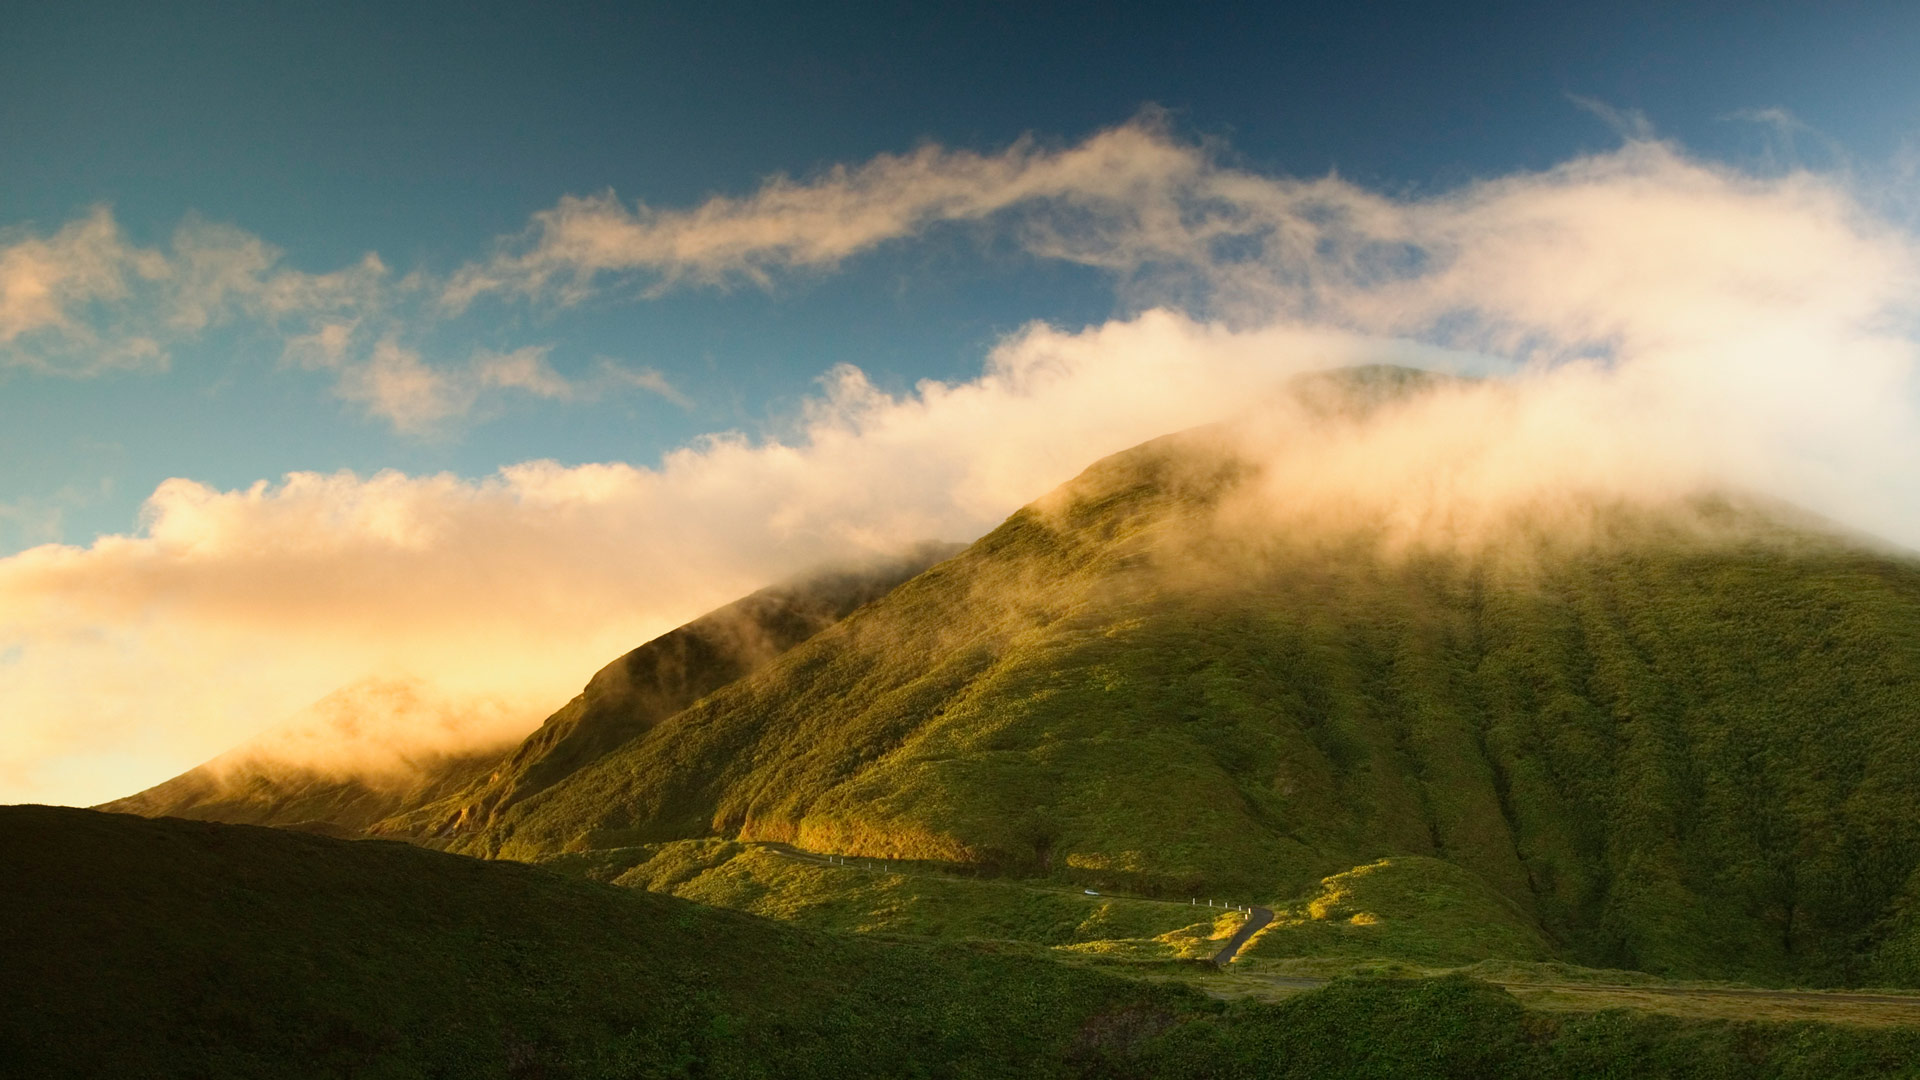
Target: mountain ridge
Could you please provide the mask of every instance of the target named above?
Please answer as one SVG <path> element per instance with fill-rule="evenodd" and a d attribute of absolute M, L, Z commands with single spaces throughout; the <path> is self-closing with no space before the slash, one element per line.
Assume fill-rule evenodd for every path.
<path fill-rule="evenodd" d="M 1920 563 L 1784 520 L 1761 502 L 1717 496 L 1646 506 L 1598 500 L 1577 542 L 1545 526 L 1506 549 L 1408 551 L 1386 559 L 1365 535 L 1206 538 L 1215 508 L 1258 470 L 1219 451 L 1217 431 L 1162 438 L 1102 461 L 929 573 L 509 812 L 456 848 L 516 858 L 704 836 L 792 842 L 809 850 L 939 860 L 983 870 L 1175 895 L 1216 888 L 1282 901 L 1327 876 L 1393 856 L 1440 857 L 1467 869 L 1524 911 L 1565 955 L 1585 963 L 1690 975 L 1848 982 L 1872 977 L 1875 950 L 1920 860 L 1920 775 L 1903 749 L 1917 732 L 1907 703 L 1920 698 Z"/>
<path fill-rule="evenodd" d="M 271 734 L 153 787 L 95 807 L 104 811 L 298 828 L 342 836 L 363 833 L 429 840 L 458 833 L 571 772 L 711 690 L 740 677 L 964 545 L 927 541 L 890 555 L 830 564 L 750 594 L 631 650 L 598 670 L 581 693 L 527 735 L 470 751 L 418 750 L 377 773 L 302 764 L 296 750 L 273 753 Z M 331 694 L 314 708 L 323 714 L 318 732 L 300 731 L 321 752 L 329 728 L 352 733 L 365 726 L 364 713 L 422 712 L 422 689 L 412 682 L 372 680 Z M 356 699 L 370 694 L 383 700 L 372 703 Z"/>

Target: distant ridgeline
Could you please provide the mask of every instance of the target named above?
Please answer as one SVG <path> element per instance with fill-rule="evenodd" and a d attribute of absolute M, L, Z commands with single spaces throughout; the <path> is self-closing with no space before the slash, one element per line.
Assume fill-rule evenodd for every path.
<path fill-rule="evenodd" d="M 423 755 L 396 775 L 366 778 L 292 766 L 249 745 L 140 793 L 97 807 L 107 811 L 286 827 L 334 835 L 378 833 L 443 837 L 485 823 L 505 808 L 559 780 L 709 692 L 757 668 L 939 560 L 957 553 L 964 545 L 925 542 L 898 556 L 824 570 L 752 594 L 634 649 L 598 671 L 582 693 L 517 746 L 475 753 Z M 392 708 L 392 697 L 410 698 L 408 686 L 382 686 L 381 708 Z M 334 711 L 350 712 L 356 702 L 346 690 L 327 701 Z"/>
<path fill-rule="evenodd" d="M 1524 515 L 1501 544 L 1384 549 L 1361 533 L 1218 531 L 1219 509 L 1260 479 L 1262 466 L 1212 429 L 1159 439 L 1102 461 L 960 553 L 921 572 L 843 581 L 829 602 L 751 596 L 720 622 L 763 628 L 763 649 L 717 649 L 702 619 L 614 663 L 503 763 L 457 790 L 438 789 L 364 827 L 474 854 L 527 860 L 704 837 L 787 842 L 811 851 L 932 861 L 993 873 L 1168 896 L 1228 895 L 1327 913 L 1368 889 L 1390 891 L 1440 923 L 1479 924 L 1494 910 L 1505 942 L 1580 964 L 1775 982 L 1920 984 L 1920 563 L 1754 500 L 1702 498 L 1666 506 L 1592 503 L 1577 542 Z M 1393 368 L 1301 383 L 1311 408 L 1338 421 L 1422 390 L 1432 380 Z M 147 793 L 120 805 L 146 813 L 180 812 Z M 1271 933 L 1251 954 L 1287 952 Z"/>

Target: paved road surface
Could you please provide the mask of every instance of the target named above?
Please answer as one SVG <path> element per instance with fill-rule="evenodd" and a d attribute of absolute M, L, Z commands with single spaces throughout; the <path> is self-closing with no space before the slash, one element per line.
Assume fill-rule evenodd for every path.
<path fill-rule="evenodd" d="M 1237 933 L 1230 939 L 1222 950 L 1213 957 L 1213 962 L 1216 966 L 1224 968 L 1249 939 L 1273 920 L 1274 912 L 1266 907 L 1252 906 L 1248 920 Z"/>

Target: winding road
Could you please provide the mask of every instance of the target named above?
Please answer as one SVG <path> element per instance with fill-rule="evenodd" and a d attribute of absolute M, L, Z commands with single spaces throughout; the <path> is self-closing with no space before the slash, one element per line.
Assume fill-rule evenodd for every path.
<path fill-rule="evenodd" d="M 1229 939 L 1227 943 L 1211 960 L 1216 967 L 1224 968 L 1233 960 L 1238 952 L 1250 939 L 1273 920 L 1274 912 L 1269 908 L 1258 906 L 1248 906 L 1249 917 L 1245 924 Z"/>

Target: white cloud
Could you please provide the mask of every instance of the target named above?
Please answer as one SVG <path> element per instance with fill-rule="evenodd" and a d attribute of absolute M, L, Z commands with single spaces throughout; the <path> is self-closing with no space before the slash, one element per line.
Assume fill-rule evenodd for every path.
<path fill-rule="evenodd" d="M 232 227 L 190 219 L 177 228 L 167 248 L 142 248 L 127 239 L 110 210 L 100 206 L 45 237 L 20 228 L 0 235 L 0 365 L 48 374 L 86 377 L 118 369 L 164 369 L 170 347 L 241 315 L 275 326 L 290 321 L 297 327 L 315 324 L 314 334 L 324 338 L 326 321 L 378 308 L 393 283 L 377 255 L 329 274 L 312 274 L 280 266 L 281 253 L 257 237 Z"/>
<path fill-rule="evenodd" d="M 477 392 L 473 381 L 425 364 L 417 351 L 400 347 L 389 340 L 377 344 L 366 362 L 343 368 L 335 392 L 345 400 L 361 403 L 370 414 L 387 420 L 402 431 L 425 432 L 453 417 L 462 416 L 471 408 Z"/>
<path fill-rule="evenodd" d="M 446 294 L 457 302 L 494 289 L 566 298 L 636 271 L 661 282 L 759 280 L 783 269 L 817 268 L 951 221 L 1007 229 L 1035 254 L 1111 269 L 1132 298 L 1168 304 L 1082 332 L 1030 326 L 995 348 L 978 379 L 886 395 L 852 367 L 835 368 L 792 434 L 768 442 L 720 433 L 667 456 L 657 467 L 528 463 L 484 479 L 299 474 L 236 492 L 171 480 L 153 495 L 144 532 L 79 548 L 43 547 L 0 561 L 0 698 L 16 704 L 0 770 L 18 794 L 62 790 L 64 762 L 119 760 L 152 780 L 207 756 L 335 687 L 373 675 L 423 675 L 447 692 L 552 707 L 622 647 L 827 554 L 929 537 L 968 538 L 1105 453 L 1240 409 L 1289 372 L 1371 360 L 1521 371 L 1516 383 L 1442 398 L 1393 427 L 1275 442 L 1279 493 L 1302 500 L 1366 495 L 1417 534 L 1548 492 L 1662 496 L 1724 484 L 1775 494 L 1908 544 L 1920 544 L 1920 387 L 1920 250 L 1910 232 L 1871 213 L 1842 179 L 1800 172 L 1762 178 L 1707 164 L 1643 138 L 1614 151 L 1425 198 L 1390 198 L 1332 178 L 1298 182 L 1225 167 L 1214 152 L 1137 123 L 1060 150 L 1025 142 L 997 156 L 927 149 L 684 211 L 630 210 L 606 199 L 569 200 L 539 218 L 523 245 L 457 276 Z M 607 372 L 564 379 L 540 350 L 477 355 L 465 366 L 434 367 L 388 339 L 363 363 L 338 360 L 342 391 L 393 422 L 428 427 L 472 407 L 483 391 L 578 396 Z"/>
<path fill-rule="evenodd" d="M 481 386 L 519 390 L 536 397 L 551 399 L 566 399 L 575 395 L 576 387 L 552 368 L 546 358 L 551 349 L 544 347 L 525 347 L 508 353 L 480 352 L 474 357 L 472 365 L 475 379 Z"/>
<path fill-rule="evenodd" d="M 347 360 L 361 320 L 355 319 L 321 321 L 310 333 L 290 335 L 283 348 L 283 361 L 294 366 L 309 369 L 339 369 Z"/>
<path fill-rule="evenodd" d="M 1305 366 L 1400 354 L 1334 335 L 1281 328 L 1237 336 L 1162 312 L 1078 335 L 1035 326 L 996 349 L 982 378 L 961 384 L 928 383 L 899 399 L 877 391 L 853 368 L 838 369 L 793 438 L 771 443 L 719 435 L 668 456 L 659 467 L 526 463 L 475 482 L 448 476 L 301 474 L 231 492 L 173 479 L 150 498 L 141 534 L 100 538 L 87 548 L 44 546 L 0 561 L 0 653 L 0 697 L 11 703 L 0 765 L 0 798 L 104 799 L 205 759 L 339 686 L 370 677 L 425 676 L 441 694 L 513 703 L 528 726 L 569 696 L 596 666 L 656 633 L 781 576 L 833 556 L 929 538 L 970 538 L 1099 455 L 1218 414 L 1244 399 L 1245 387 Z M 60 762 L 113 756 L 120 769 L 82 783 L 57 771 Z"/>
<path fill-rule="evenodd" d="M 628 367 L 603 356 L 598 362 L 590 386 L 609 392 L 625 389 L 640 389 L 653 393 L 684 409 L 693 407 L 691 399 L 679 390 L 660 372 L 654 369 Z"/>
<path fill-rule="evenodd" d="M 338 373 L 334 392 L 342 399 L 360 404 L 368 414 L 387 421 L 400 431 L 421 436 L 444 432 L 451 422 L 469 417 L 483 400 L 507 392 L 562 402 L 589 400 L 628 389 L 644 389 L 686 408 L 688 401 L 656 370 L 626 368 L 603 358 L 585 375 L 569 378 L 548 362 L 549 346 L 528 346 L 507 353 L 477 350 L 464 365 L 431 365 L 416 350 L 405 348 L 388 339 L 377 343 L 365 361 L 333 360 L 327 327 L 316 342 L 302 341 L 296 356 L 333 367 Z"/>
<path fill-rule="evenodd" d="M 995 155 L 929 146 L 906 155 L 882 155 L 858 167 L 837 167 L 804 183 L 776 176 L 747 198 L 718 197 L 690 210 L 675 211 L 623 205 L 612 193 L 565 199 L 535 216 L 526 236 L 508 244 L 491 261 L 466 267 L 448 282 L 442 299 L 456 309 L 489 292 L 507 292 L 575 300 L 587 294 L 600 274 L 640 271 L 656 274 L 662 282 L 722 283 L 735 278 L 764 283 L 776 269 L 830 268 L 846 258 L 945 222 L 979 222 L 1018 207 L 1045 204 L 1105 228 L 1120 219 L 1138 233 L 1185 226 L 1168 220 L 1169 200 L 1213 170 L 1207 159 L 1146 120 L 1101 133 L 1078 146 L 1052 150 L 1026 139 Z"/>
<path fill-rule="evenodd" d="M 332 372 L 334 394 L 408 434 L 442 435 L 484 401 L 498 402 L 503 392 L 556 401 L 579 401 L 639 388 L 686 407 L 688 400 L 657 371 L 623 367 L 603 358 L 585 375 L 569 378 L 550 365 L 550 345 L 475 351 L 463 361 L 437 362 L 404 341 L 430 337 L 440 318 L 408 302 L 428 285 L 420 273 L 396 280 L 376 253 L 337 271 L 316 275 L 282 266 L 282 253 L 253 233 L 192 218 L 177 228 L 167 249 L 138 247 L 126 238 L 110 210 L 100 207 L 45 237 L 18 230 L 0 236 L 0 366 L 74 377 L 98 376 L 114 370 L 165 370 L 174 348 L 213 327 L 244 319 L 280 338 L 280 358 L 288 368 Z"/>

